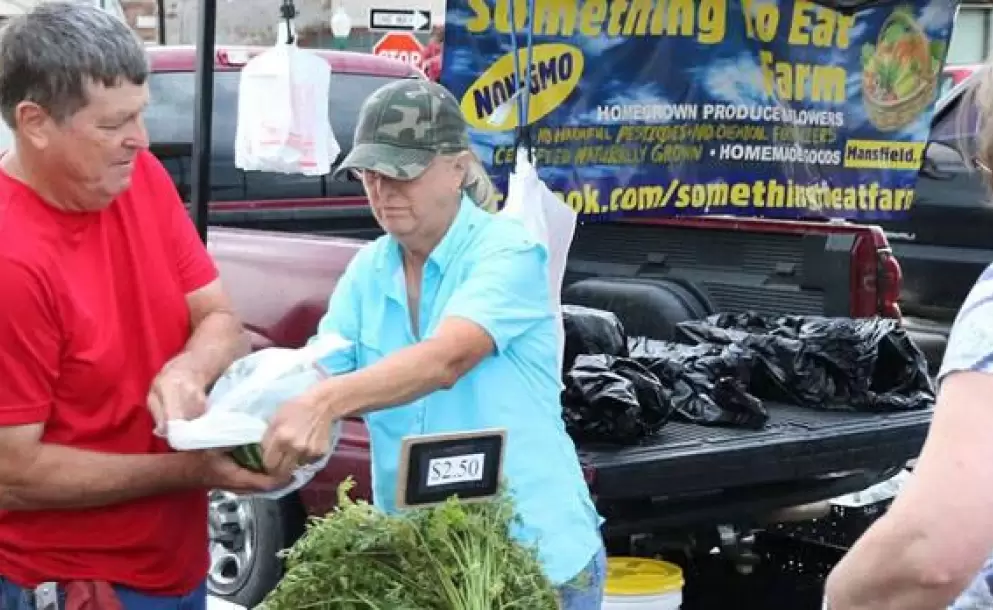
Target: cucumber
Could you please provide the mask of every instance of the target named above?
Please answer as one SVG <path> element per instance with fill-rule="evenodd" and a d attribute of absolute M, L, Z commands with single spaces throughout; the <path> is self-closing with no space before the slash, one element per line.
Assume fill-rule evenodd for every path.
<path fill-rule="evenodd" d="M 228 453 L 238 465 L 248 470 L 259 473 L 265 473 L 265 470 L 262 457 L 262 450 L 260 444 L 243 445 L 232 450 Z"/>

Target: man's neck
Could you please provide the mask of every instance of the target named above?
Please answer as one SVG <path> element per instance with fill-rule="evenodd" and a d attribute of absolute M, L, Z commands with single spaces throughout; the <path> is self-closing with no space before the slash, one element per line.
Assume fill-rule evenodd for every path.
<path fill-rule="evenodd" d="M 44 172 L 31 171 L 31 163 L 24 163 L 25 159 L 15 151 L 4 156 L 0 161 L 0 165 L 9 176 L 29 187 L 35 194 L 47 204 L 57 209 L 68 212 L 82 212 L 87 211 L 87 207 L 78 202 L 74 196 L 65 189 L 60 189 L 56 180 L 42 179 L 39 174 Z"/>

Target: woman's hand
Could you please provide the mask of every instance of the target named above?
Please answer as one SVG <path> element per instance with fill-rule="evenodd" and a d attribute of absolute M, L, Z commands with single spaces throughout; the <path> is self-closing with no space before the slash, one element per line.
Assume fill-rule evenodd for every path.
<path fill-rule="evenodd" d="M 330 440 L 331 427 L 335 419 L 331 408 L 318 391 L 306 393 L 282 405 L 271 420 L 262 441 L 263 461 L 266 472 L 280 479 L 288 477 L 299 467 L 318 460 L 326 454 L 330 447 Z"/>

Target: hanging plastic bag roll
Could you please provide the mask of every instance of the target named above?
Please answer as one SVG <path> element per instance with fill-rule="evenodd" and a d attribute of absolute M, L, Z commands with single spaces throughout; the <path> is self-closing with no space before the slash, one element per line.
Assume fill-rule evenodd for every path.
<path fill-rule="evenodd" d="M 238 117 L 235 141 L 235 166 L 243 170 L 320 176 L 328 174 L 342 151 L 330 124 L 329 97 L 331 70 L 327 61 L 288 42 L 288 25 L 282 24 L 277 45 L 248 61 L 242 70 L 239 88 Z"/>
<path fill-rule="evenodd" d="M 269 420 L 283 404 L 301 395 L 330 375 L 319 362 L 354 348 L 351 343 L 336 335 L 323 335 L 301 349 L 271 348 L 260 350 L 233 363 L 213 386 L 207 400 L 207 409 L 204 415 L 194 420 L 174 420 L 167 423 L 166 441 L 174 450 L 235 449 L 260 443 L 267 428 Z M 340 435 L 340 422 L 335 422 L 330 433 L 331 442 L 327 452 L 319 461 L 303 466 L 294 472 L 292 483 L 281 489 L 257 495 L 268 498 L 280 498 L 301 488 L 326 466 Z"/>
<path fill-rule="evenodd" d="M 569 251 L 574 236 L 577 219 L 575 211 L 553 193 L 541 179 L 536 169 L 528 160 L 526 149 L 518 148 L 516 155 L 516 162 L 514 170 L 509 177 L 507 197 L 503 208 L 499 213 L 518 221 L 528 230 L 533 239 L 544 245 L 548 252 L 549 276 L 549 290 L 552 308 L 558 319 L 557 327 L 558 331 L 560 370 L 564 351 L 565 339 L 561 308 L 561 294 Z"/>

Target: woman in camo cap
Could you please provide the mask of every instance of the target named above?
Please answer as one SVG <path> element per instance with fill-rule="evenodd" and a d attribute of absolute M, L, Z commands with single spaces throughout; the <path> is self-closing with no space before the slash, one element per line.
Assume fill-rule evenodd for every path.
<path fill-rule="evenodd" d="M 495 212 L 499 201 L 499 193 L 491 181 L 485 168 L 469 147 L 468 126 L 454 97 L 443 86 L 427 81 L 413 79 L 385 86 L 373 93 L 366 102 L 361 112 L 353 149 L 336 171 L 353 171 L 360 175 L 367 170 L 399 181 L 412 181 L 418 178 L 436 158 L 460 159 L 466 165 L 462 189 L 478 207 Z M 394 88 L 404 92 L 400 98 L 393 94 Z"/>
<path fill-rule="evenodd" d="M 525 544 L 536 545 L 547 576 L 559 588 L 563 610 L 598 610 L 602 604 L 606 557 L 599 531 L 600 521 L 585 482 L 574 445 L 566 433 L 561 415 L 557 323 L 548 292 L 548 252 L 517 222 L 483 210 L 496 207 L 496 191 L 477 158 L 470 152 L 467 126 L 457 101 L 444 87 L 426 80 L 403 80 L 382 87 L 369 98 L 360 112 L 354 146 L 338 170 L 355 172 L 363 182 L 373 213 L 387 235 L 361 249 L 337 284 L 317 334 L 334 333 L 353 342 L 355 351 L 322 364 L 336 374 L 307 396 L 284 406 L 271 424 L 263 444 L 267 469 L 282 474 L 327 452 L 329 424 L 344 417 L 364 415 L 371 435 L 374 502 L 387 511 L 395 510 L 401 440 L 406 435 L 501 429 L 508 431 L 503 470 L 521 518 L 514 535 Z"/>

